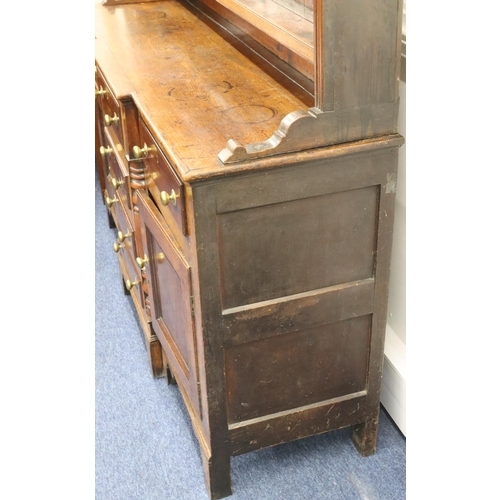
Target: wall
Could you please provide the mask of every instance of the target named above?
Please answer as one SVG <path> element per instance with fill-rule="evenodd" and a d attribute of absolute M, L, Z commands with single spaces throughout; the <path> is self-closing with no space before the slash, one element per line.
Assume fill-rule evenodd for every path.
<path fill-rule="evenodd" d="M 396 201 L 395 222 L 391 266 L 391 271 L 385 349 L 385 358 L 381 401 L 383 406 L 389 413 L 404 435 L 406 435 L 406 146 L 402 145 L 399 154 L 398 179 Z M 403 36 L 404 42 L 403 47 L 402 70 L 400 87 L 400 108 L 398 130 L 406 139 L 406 17 L 404 8 Z"/>

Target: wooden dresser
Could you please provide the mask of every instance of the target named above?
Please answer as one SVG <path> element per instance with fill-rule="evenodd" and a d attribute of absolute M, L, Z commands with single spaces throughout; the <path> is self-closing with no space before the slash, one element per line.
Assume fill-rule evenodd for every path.
<path fill-rule="evenodd" d="M 110 225 L 117 228 L 115 248 L 126 293 L 130 293 L 140 319 L 154 377 L 164 376 L 181 391 L 200 445 L 208 492 L 213 499 L 231 495 L 230 456 L 351 425 L 354 444 L 362 455 L 374 454 L 376 445 L 399 146 L 404 142 L 397 130 L 401 6 L 399 0 L 320 0 L 316 2 L 208 0 L 204 2 L 175 0 L 141 2 L 109 0 L 96 6 L 96 158 Z"/>

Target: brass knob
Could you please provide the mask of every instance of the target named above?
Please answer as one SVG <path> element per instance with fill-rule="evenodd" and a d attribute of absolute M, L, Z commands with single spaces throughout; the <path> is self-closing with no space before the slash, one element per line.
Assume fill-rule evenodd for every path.
<path fill-rule="evenodd" d="M 113 122 L 117 122 L 119 119 L 120 118 L 116 115 L 116 111 L 113 116 L 114 117 L 111 117 L 107 114 L 105 114 L 104 119 L 105 125 L 109 127 Z"/>
<path fill-rule="evenodd" d="M 127 279 L 125 283 L 127 290 L 129 291 L 135 286 L 139 284 L 139 282 L 137 281 L 132 282 L 130 279 Z"/>
<path fill-rule="evenodd" d="M 122 247 L 123 249 L 124 247 L 124 245 L 122 244 L 120 244 L 116 242 L 113 245 L 113 249 L 115 253 L 118 253 Z"/>
<path fill-rule="evenodd" d="M 104 156 L 107 154 L 110 154 L 113 150 L 112 148 L 108 146 L 108 147 L 101 146 L 99 150 L 101 155 Z"/>
<path fill-rule="evenodd" d="M 136 260 L 137 263 L 140 269 L 144 269 L 144 268 L 149 261 L 147 255 L 144 255 L 144 258 L 137 257 Z"/>
<path fill-rule="evenodd" d="M 95 94 L 96 96 L 103 95 L 107 93 L 107 90 L 102 88 L 102 86 L 100 86 L 98 91 L 97 89 L 95 92 Z"/>
<path fill-rule="evenodd" d="M 126 233 L 128 234 L 124 234 L 122 231 L 118 231 L 117 235 L 120 242 L 121 243 L 127 238 L 131 236 L 131 233 L 129 232 Z"/>
<path fill-rule="evenodd" d="M 108 208 L 110 208 L 112 204 L 118 202 L 118 199 L 116 197 L 112 199 L 108 196 L 106 196 L 105 201 Z"/>
<path fill-rule="evenodd" d="M 118 180 L 114 178 L 111 179 L 112 186 L 113 186 L 115 190 L 120 186 L 124 184 L 124 181 L 122 180 Z"/>
<path fill-rule="evenodd" d="M 137 145 L 132 148 L 133 153 L 135 158 L 138 159 L 142 156 L 146 157 L 148 156 L 148 152 L 153 150 L 153 147 L 148 147 L 146 143 L 145 142 L 143 148 L 141 148 Z"/>
<path fill-rule="evenodd" d="M 173 188 L 169 196 L 166 191 L 161 191 L 160 194 L 160 198 L 162 205 L 167 206 L 171 201 L 175 207 L 176 206 L 176 202 L 178 195 L 177 196 Z"/>

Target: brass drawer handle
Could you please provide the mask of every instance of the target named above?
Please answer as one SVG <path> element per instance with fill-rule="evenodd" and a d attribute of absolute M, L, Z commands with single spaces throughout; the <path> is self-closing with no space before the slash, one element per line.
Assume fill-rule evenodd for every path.
<path fill-rule="evenodd" d="M 98 91 L 97 89 L 95 92 L 95 95 L 98 96 L 103 95 L 107 93 L 107 90 L 102 88 L 102 86 L 100 86 Z"/>
<path fill-rule="evenodd" d="M 118 237 L 119 242 L 122 243 L 125 239 L 130 237 L 132 236 L 130 232 L 127 232 L 125 235 L 122 231 L 118 231 L 117 235 Z"/>
<path fill-rule="evenodd" d="M 148 147 L 146 143 L 145 143 L 143 147 L 144 148 L 141 148 L 137 145 L 132 148 L 133 154 L 136 159 L 142 158 L 140 157 L 142 156 L 147 157 L 149 152 L 154 150 L 154 147 Z"/>
<path fill-rule="evenodd" d="M 115 196 L 112 200 L 109 196 L 106 196 L 105 200 L 106 204 L 108 207 L 109 208 L 113 205 L 111 204 L 118 202 L 118 200 Z"/>
<path fill-rule="evenodd" d="M 146 254 L 145 253 L 144 258 L 137 257 L 136 260 L 137 263 L 140 269 L 144 269 L 147 264 L 148 264 L 149 260 Z"/>
<path fill-rule="evenodd" d="M 129 291 L 135 286 L 139 284 L 139 282 L 137 281 L 132 282 L 130 279 L 127 279 L 125 283 L 127 290 Z"/>
<path fill-rule="evenodd" d="M 160 194 L 160 198 L 162 205 L 167 206 L 171 201 L 175 207 L 176 205 L 177 198 L 181 195 L 177 195 L 173 189 L 172 190 L 170 194 L 170 195 L 165 191 L 161 191 Z"/>
<path fill-rule="evenodd" d="M 115 242 L 113 245 L 113 249 L 115 253 L 118 253 L 120 250 L 121 249 L 125 247 L 125 245 L 121 243 Z"/>
<path fill-rule="evenodd" d="M 116 111 L 113 116 L 114 117 L 111 117 L 107 114 L 105 114 L 104 119 L 105 125 L 108 127 L 114 123 L 115 122 L 119 121 L 119 117 L 116 115 Z"/>
<path fill-rule="evenodd" d="M 101 155 L 104 156 L 111 153 L 113 150 L 112 148 L 108 146 L 108 147 L 101 146 L 99 150 Z"/>
<path fill-rule="evenodd" d="M 113 187 L 115 190 L 119 188 L 118 187 L 124 184 L 124 181 L 122 180 L 117 180 L 116 178 L 112 178 L 111 181 L 111 183 Z"/>

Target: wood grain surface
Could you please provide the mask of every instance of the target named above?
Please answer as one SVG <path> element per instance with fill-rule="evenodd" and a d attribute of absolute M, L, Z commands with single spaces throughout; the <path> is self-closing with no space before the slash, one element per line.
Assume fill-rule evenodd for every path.
<path fill-rule="evenodd" d="M 307 108 L 302 102 L 240 53 L 175 0 L 113 6 L 96 5 L 96 60 L 117 98 L 131 95 L 146 123 L 182 175 L 188 171 L 222 165 L 216 156 L 231 138 L 246 144 L 265 140 L 277 129 L 283 117 L 294 110 Z"/>

